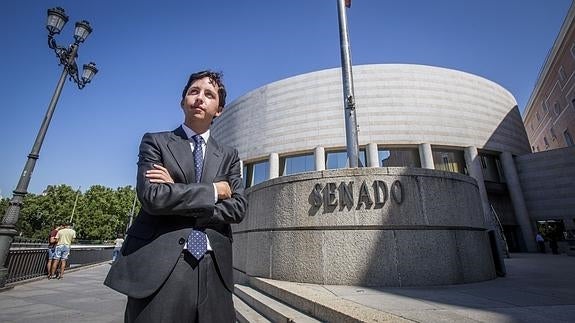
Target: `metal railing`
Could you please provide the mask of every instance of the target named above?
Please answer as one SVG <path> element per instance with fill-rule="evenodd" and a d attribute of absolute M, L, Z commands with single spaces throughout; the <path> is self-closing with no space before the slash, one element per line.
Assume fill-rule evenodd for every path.
<path fill-rule="evenodd" d="M 509 248 L 502 224 L 501 223 L 498 215 L 493 206 L 490 203 L 490 207 L 493 218 L 495 225 L 498 229 L 497 231 L 499 240 L 502 242 L 502 248 L 506 258 L 510 258 Z"/>
<path fill-rule="evenodd" d="M 14 283 L 38 277 L 47 275 L 47 271 L 46 267 L 47 261 L 47 247 L 22 246 L 24 243 L 19 246 L 10 248 L 6 262 L 6 268 L 8 268 L 8 276 L 5 284 Z M 114 247 L 113 245 L 72 245 L 69 258 L 67 262 L 67 267 L 77 267 L 111 260 Z"/>

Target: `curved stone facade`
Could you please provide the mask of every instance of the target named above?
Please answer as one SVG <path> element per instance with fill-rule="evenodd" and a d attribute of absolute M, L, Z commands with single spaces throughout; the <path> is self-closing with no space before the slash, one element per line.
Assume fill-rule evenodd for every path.
<path fill-rule="evenodd" d="M 234 266 L 238 273 L 299 282 L 378 286 L 416 286 L 475 282 L 495 278 L 495 264 L 502 265 L 501 253 L 506 251 L 503 234 L 524 237 L 521 251 L 533 249 L 532 234 L 512 156 L 530 152 L 529 145 L 516 101 L 508 91 L 491 81 L 468 73 L 431 66 L 395 64 L 353 66 L 359 144 L 366 168 L 329 170 L 346 166 L 338 158 L 345 156 L 346 138 L 342 92 L 341 70 L 337 68 L 304 74 L 265 85 L 234 100 L 212 126 L 213 133 L 222 142 L 237 148 L 244 163 L 244 175 L 249 201 L 248 215 L 244 222 L 234 226 Z M 349 190 L 342 192 L 351 181 L 355 200 L 349 203 Z M 387 189 L 386 202 L 379 205 L 383 188 Z M 498 235 L 491 243 L 488 230 Z M 400 194 L 402 202 L 394 204 Z"/>
<path fill-rule="evenodd" d="M 477 185 L 472 178 L 457 173 L 411 168 L 363 168 L 312 172 L 272 179 L 248 189 L 249 197 L 249 211 L 245 220 L 234 227 L 234 268 L 248 275 L 304 283 L 376 286 L 418 286 L 475 282 L 495 278 L 495 273 Z"/>
<path fill-rule="evenodd" d="M 387 64 L 353 66 L 360 146 L 372 143 L 391 145 L 415 145 L 428 142 L 432 145 L 462 147 L 473 146 L 479 149 L 494 151 L 508 151 L 514 154 L 530 153 L 529 145 L 515 99 L 508 91 L 492 81 L 467 73 L 443 68 L 419 65 Z M 312 150 L 316 147 L 346 147 L 341 77 L 341 69 L 335 68 L 300 75 L 269 84 L 252 91 L 234 101 L 226 107 L 226 112 L 213 124 L 212 131 L 225 143 L 237 148 L 244 162 L 268 158 L 270 153 L 289 154 Z"/>

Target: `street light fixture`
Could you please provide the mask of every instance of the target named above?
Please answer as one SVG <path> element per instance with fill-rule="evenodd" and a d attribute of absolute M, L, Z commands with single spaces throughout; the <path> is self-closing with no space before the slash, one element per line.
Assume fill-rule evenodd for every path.
<path fill-rule="evenodd" d="M 83 20 L 75 24 L 74 43 L 66 47 L 62 47 L 57 44 L 54 36 L 60 33 L 69 18 L 63 9 L 59 7 L 47 10 L 48 17 L 46 27 L 48 31 L 48 45 L 56 54 L 59 60 L 59 64 L 63 66 L 62 73 L 50 102 L 45 116 L 16 188 L 13 192 L 13 196 L 0 225 L 0 288 L 4 287 L 9 270 L 4 266 L 13 238 L 17 233 L 15 228 L 24 197 L 27 193 L 27 189 L 45 136 L 67 76 L 74 81 L 80 90 L 90 83 L 94 75 L 98 72 L 95 63 L 84 64 L 81 76 L 79 76 L 76 60 L 79 45 L 84 42 L 93 30 L 87 21 Z"/>

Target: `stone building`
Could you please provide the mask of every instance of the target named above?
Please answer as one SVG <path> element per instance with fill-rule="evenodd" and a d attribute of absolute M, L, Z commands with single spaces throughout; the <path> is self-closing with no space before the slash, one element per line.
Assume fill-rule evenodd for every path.
<path fill-rule="evenodd" d="M 535 87 L 527 104 L 523 118 L 531 149 L 535 153 L 519 157 L 517 163 L 528 211 L 538 230 L 561 241 L 575 240 L 575 95 L 575 5 L 572 4 L 559 33 L 542 66 Z"/>
<path fill-rule="evenodd" d="M 354 76 L 361 165 L 369 167 L 408 167 L 441 170 L 469 175 L 477 181 L 484 216 L 490 227 L 503 227 L 510 251 L 535 251 L 533 239 L 535 226 L 528 214 L 515 160 L 519 156 L 530 154 L 529 143 L 515 99 L 508 91 L 492 81 L 467 73 L 443 68 L 419 65 L 380 64 L 374 65 L 354 66 Z M 346 167 L 346 145 L 340 69 L 336 68 L 296 76 L 269 84 L 254 90 L 237 99 L 226 107 L 227 111 L 214 123 L 213 131 L 228 144 L 238 148 L 242 160 L 246 188 L 275 178 L 305 172 Z"/>
<path fill-rule="evenodd" d="M 575 14 L 575 8 L 572 4 L 559 33 L 543 65 L 534 89 L 524 111 L 524 121 L 532 152 L 538 152 L 567 147 L 575 146 L 575 26 L 574 22 Z"/>

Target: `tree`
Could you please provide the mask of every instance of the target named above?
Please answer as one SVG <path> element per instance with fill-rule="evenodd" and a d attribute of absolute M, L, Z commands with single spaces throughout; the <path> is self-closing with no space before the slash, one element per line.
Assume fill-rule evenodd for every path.
<path fill-rule="evenodd" d="M 23 236 L 30 238 L 45 239 L 55 225 L 70 222 L 75 201 L 78 197 L 72 221 L 79 240 L 111 240 L 119 233 L 125 233 L 135 195 L 135 189 L 130 186 L 120 187 L 115 190 L 99 185 L 92 186 L 84 193 L 78 191 L 67 185 L 49 185 L 41 195 L 26 194 L 16 228 Z M 0 210 L 4 213 L 10 199 L 0 199 Z M 140 208 L 137 202 L 135 212 Z"/>
<path fill-rule="evenodd" d="M 7 208 L 8 208 L 9 202 L 9 198 L 1 198 L 0 201 L 0 214 L 2 217 L 5 213 Z"/>

